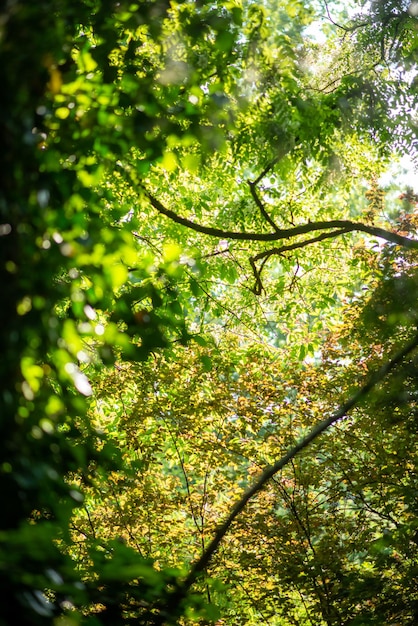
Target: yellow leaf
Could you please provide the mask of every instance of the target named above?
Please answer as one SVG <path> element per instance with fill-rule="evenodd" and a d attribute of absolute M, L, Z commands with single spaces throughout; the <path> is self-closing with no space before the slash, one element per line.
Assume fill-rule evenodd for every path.
<path fill-rule="evenodd" d="M 163 158 L 161 162 L 161 167 L 168 172 L 176 170 L 178 166 L 178 163 L 176 155 L 172 152 L 165 152 L 163 156 Z"/>

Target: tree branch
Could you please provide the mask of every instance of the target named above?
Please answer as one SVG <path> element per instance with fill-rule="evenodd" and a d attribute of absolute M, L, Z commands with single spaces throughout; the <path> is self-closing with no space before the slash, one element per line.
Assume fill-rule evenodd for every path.
<path fill-rule="evenodd" d="M 351 29 L 344 26 L 343 26 L 334 21 L 332 17 L 329 9 L 328 2 L 325 0 L 324 2 L 326 10 L 327 16 L 329 20 L 333 25 L 342 30 L 346 32 L 349 32 L 350 30 Z"/>
<path fill-rule="evenodd" d="M 180 216 L 172 210 L 167 208 L 147 190 L 141 185 L 144 193 L 152 205 L 160 214 L 164 215 L 179 224 L 197 232 L 223 239 L 227 239 L 247 241 L 278 241 L 321 230 L 340 229 L 344 232 L 363 232 L 403 247 L 413 249 L 418 249 L 418 241 L 378 227 L 348 220 L 336 220 L 309 222 L 295 226 L 290 228 L 280 229 L 270 233 L 240 232 L 225 230 L 219 228 L 202 225 L 186 218 Z"/>
<path fill-rule="evenodd" d="M 285 151 L 281 150 L 279 155 L 276 156 L 273 160 L 269 162 L 265 168 L 259 175 L 251 184 L 255 186 L 257 186 L 259 183 L 267 174 L 274 166 L 277 163 L 281 160 L 286 152 L 286 148 Z"/>
<path fill-rule="evenodd" d="M 256 186 L 256 182 L 247 181 L 250 187 L 250 191 L 255 203 L 259 209 L 262 215 L 266 220 L 273 228 L 277 232 L 281 231 L 278 227 L 267 212 L 257 193 Z"/>
<path fill-rule="evenodd" d="M 310 245 L 326 239 L 336 237 L 347 233 L 348 229 L 340 229 L 327 233 L 323 233 L 315 237 L 296 242 L 279 247 L 272 248 L 268 250 L 259 253 L 249 259 L 255 278 L 255 284 L 253 290 L 255 295 L 259 295 L 263 292 L 263 287 L 261 279 L 261 274 L 268 259 L 274 255 L 280 255 L 285 252 L 290 251 Z M 257 268 L 256 263 L 258 260 L 262 260 L 259 268 Z"/>

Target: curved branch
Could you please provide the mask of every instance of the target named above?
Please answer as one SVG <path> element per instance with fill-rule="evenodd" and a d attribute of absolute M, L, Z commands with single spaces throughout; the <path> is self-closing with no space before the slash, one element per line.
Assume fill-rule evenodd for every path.
<path fill-rule="evenodd" d="M 381 228 L 349 220 L 335 220 L 310 222 L 289 228 L 282 229 L 278 229 L 270 233 L 241 232 L 225 230 L 219 228 L 202 225 L 191 220 L 180 216 L 172 210 L 167 208 L 156 198 L 142 186 L 143 191 L 153 207 L 161 214 L 169 218 L 175 222 L 190 229 L 200 233 L 219 238 L 246 241 L 277 241 L 295 237 L 303 234 L 315 232 L 320 230 L 337 229 L 341 229 L 345 232 L 363 232 L 403 247 L 415 249 L 418 249 L 418 241 Z"/>
<path fill-rule="evenodd" d="M 347 27 L 341 25 L 334 21 L 331 15 L 329 8 L 328 2 L 325 0 L 324 4 L 325 4 L 326 11 L 328 19 L 331 23 L 332 24 L 338 28 L 346 32 L 350 32 L 351 29 Z"/>
<path fill-rule="evenodd" d="M 263 288 L 261 277 L 262 272 L 268 259 L 274 255 L 280 255 L 285 252 L 290 251 L 310 245 L 326 239 L 336 237 L 350 232 L 346 229 L 340 229 L 330 232 L 326 232 L 312 238 L 273 248 L 259 253 L 249 259 L 255 278 L 255 284 L 253 289 L 254 295 L 261 295 Z M 262 260 L 259 268 L 256 267 L 256 262 Z"/>
<path fill-rule="evenodd" d="M 261 252 L 251 258 L 255 261 L 262 259 L 267 258 L 274 255 L 279 255 L 285 252 L 305 247 L 314 243 L 330 238 L 336 237 L 347 233 L 349 230 L 345 228 L 340 229 L 332 231 L 327 233 L 323 233 L 315 237 L 296 242 L 278 247 L 272 248 L 266 251 Z"/>

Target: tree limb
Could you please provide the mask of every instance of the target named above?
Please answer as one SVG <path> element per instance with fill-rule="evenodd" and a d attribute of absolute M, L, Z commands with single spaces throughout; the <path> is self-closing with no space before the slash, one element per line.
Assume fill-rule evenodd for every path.
<path fill-rule="evenodd" d="M 167 208 L 147 190 L 142 186 L 143 191 L 153 207 L 161 214 L 169 218 L 175 222 L 190 229 L 200 233 L 224 239 L 240 240 L 245 241 L 278 241 L 321 230 L 340 229 L 345 233 L 352 232 L 363 232 L 409 249 L 418 249 L 418 241 L 378 227 L 348 220 L 331 220 L 325 221 L 309 222 L 289 228 L 279 229 L 269 233 L 243 232 L 231 231 L 204 225 L 195 222 L 187 218 L 182 217 L 170 209 Z"/>
<path fill-rule="evenodd" d="M 255 278 L 255 284 L 253 290 L 255 295 L 259 295 L 263 292 L 263 287 L 261 279 L 261 274 L 268 259 L 274 255 L 280 255 L 285 252 L 290 251 L 310 245 L 326 239 L 336 237 L 344 234 L 348 232 L 347 229 L 339 229 L 327 233 L 323 233 L 315 237 L 296 242 L 279 247 L 275 247 L 265 251 L 263 251 L 254 256 L 249 259 Z M 255 262 L 262 260 L 259 268 L 258 269 Z"/>

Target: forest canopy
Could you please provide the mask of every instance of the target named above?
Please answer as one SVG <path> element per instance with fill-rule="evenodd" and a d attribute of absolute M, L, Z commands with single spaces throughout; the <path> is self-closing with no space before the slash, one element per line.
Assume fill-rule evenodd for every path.
<path fill-rule="evenodd" d="M 4 503 L 0 524 L 0 580 L 5 599 L 0 608 L 0 626 L 113 626 L 178 624 L 255 625 L 414 625 L 418 620 L 417 384 L 418 380 L 418 211 L 418 5 L 417 1 L 231 0 L 226 2 L 177 0 L 46 0 L 35 2 L 3 2 L 0 11 L 1 134 L 0 239 L 3 304 L 1 308 L 0 485 Z"/>

